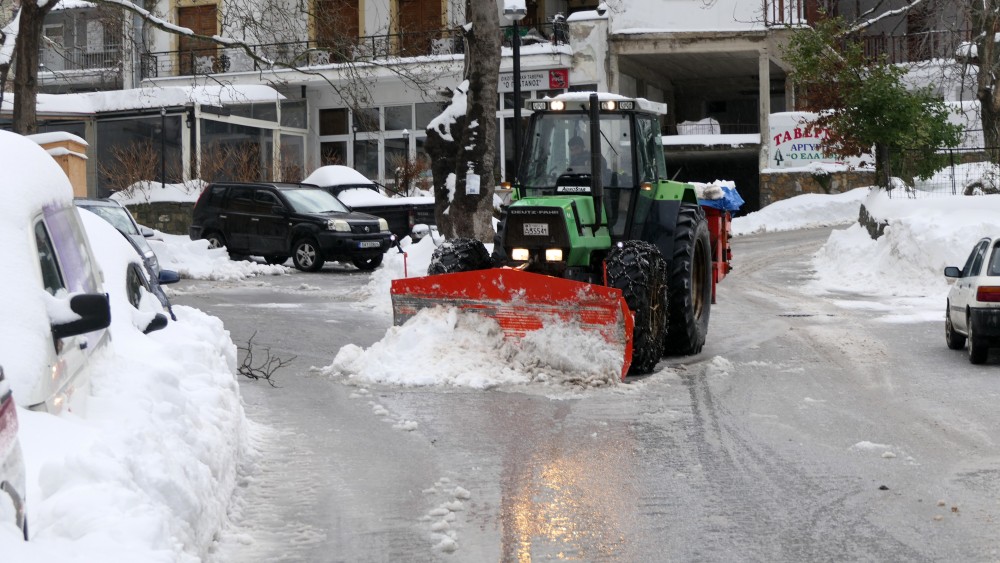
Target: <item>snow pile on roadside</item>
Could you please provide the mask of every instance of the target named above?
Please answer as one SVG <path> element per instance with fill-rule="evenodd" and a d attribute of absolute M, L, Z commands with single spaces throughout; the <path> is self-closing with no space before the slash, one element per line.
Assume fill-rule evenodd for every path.
<path fill-rule="evenodd" d="M 758 211 L 732 219 L 732 235 L 737 236 L 759 233 L 784 231 L 842 225 L 857 221 L 859 214 L 860 205 L 869 192 L 869 188 L 857 188 L 848 192 L 830 195 L 822 194 L 805 194 L 773 203 Z"/>
<path fill-rule="evenodd" d="M 943 197 L 916 199 L 902 198 L 890 199 L 882 190 L 873 190 L 864 201 L 865 207 L 874 218 L 888 221 L 889 225 L 878 240 L 872 240 L 866 229 L 858 224 L 832 233 L 829 240 L 813 258 L 818 279 L 809 286 L 822 291 L 851 291 L 879 295 L 914 297 L 934 297 L 942 307 L 949 286 L 942 273 L 945 266 L 962 267 L 975 242 L 983 237 L 1000 233 L 1000 195 Z"/>
<path fill-rule="evenodd" d="M 207 240 L 191 240 L 188 236 L 158 233 L 163 240 L 149 240 L 149 244 L 157 256 L 161 268 L 176 271 L 182 278 L 204 280 L 227 281 L 241 280 L 256 276 L 267 275 L 282 275 L 289 273 L 289 268 L 282 265 L 269 265 L 246 261 L 235 261 L 230 259 L 226 249 L 209 249 Z"/>
<path fill-rule="evenodd" d="M 391 327 L 384 338 L 366 350 L 352 344 L 340 349 L 332 364 L 323 369 L 324 375 L 343 376 L 354 382 L 420 386 L 445 385 L 486 389 L 502 385 L 516 385 L 532 383 L 589 388 L 615 385 L 620 381 L 623 353 L 622 347 L 609 344 L 599 334 L 568 323 L 551 322 L 545 329 L 529 333 L 518 343 L 506 340 L 499 326 L 494 320 L 451 308 L 424 309 L 402 326 Z"/>
<path fill-rule="evenodd" d="M 410 277 L 417 277 L 426 275 L 431 256 L 436 246 L 433 235 L 423 237 L 420 241 L 413 243 L 410 237 L 404 237 L 399 243 L 404 253 L 400 253 L 398 248 L 391 248 L 386 252 L 381 266 L 372 273 L 371 280 L 366 287 L 367 297 L 362 304 L 377 312 L 388 314 L 392 314 L 392 307 L 390 297 L 390 289 L 392 280 Z M 437 244 L 442 241 L 437 238 Z"/>

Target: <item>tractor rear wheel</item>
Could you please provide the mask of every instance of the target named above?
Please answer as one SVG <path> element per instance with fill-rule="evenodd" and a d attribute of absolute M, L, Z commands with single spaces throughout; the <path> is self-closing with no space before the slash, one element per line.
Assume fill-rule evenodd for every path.
<path fill-rule="evenodd" d="M 663 349 L 665 355 L 688 355 L 700 353 L 706 340 L 712 295 L 711 246 L 707 222 L 701 206 L 691 205 L 682 205 L 679 211 L 670 266 L 669 285 L 669 321 Z"/>
<path fill-rule="evenodd" d="M 635 375 L 650 372 L 662 356 L 662 343 L 666 333 L 668 298 L 666 271 L 666 262 L 658 249 L 650 243 L 632 240 L 621 243 L 612 249 L 606 261 L 608 285 L 621 290 L 629 308 L 634 315 L 633 351 L 629 375 Z"/>
<path fill-rule="evenodd" d="M 477 239 L 461 238 L 446 241 L 433 251 L 427 273 L 431 275 L 462 272 L 487 269 L 492 267 L 493 263 L 489 253 L 483 243 Z"/>

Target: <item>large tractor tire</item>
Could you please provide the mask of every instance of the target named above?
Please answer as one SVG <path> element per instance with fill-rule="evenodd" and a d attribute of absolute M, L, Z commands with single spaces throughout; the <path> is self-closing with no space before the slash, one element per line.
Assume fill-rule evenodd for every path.
<path fill-rule="evenodd" d="M 705 215 L 700 206 L 684 205 L 679 210 L 668 280 L 669 290 L 669 320 L 663 351 L 665 355 L 690 355 L 700 353 L 705 342 L 708 328 L 712 295 L 711 244 Z"/>
<path fill-rule="evenodd" d="M 427 273 L 431 275 L 464 272 L 491 268 L 493 264 L 491 257 L 484 244 L 477 239 L 459 238 L 446 241 L 433 251 Z"/>
<path fill-rule="evenodd" d="M 609 285 L 621 290 L 629 308 L 634 313 L 633 353 L 629 375 L 636 375 L 650 372 L 662 356 L 662 344 L 666 333 L 668 300 L 666 262 L 658 249 L 652 244 L 641 241 L 625 241 L 612 249 L 605 261 Z"/>

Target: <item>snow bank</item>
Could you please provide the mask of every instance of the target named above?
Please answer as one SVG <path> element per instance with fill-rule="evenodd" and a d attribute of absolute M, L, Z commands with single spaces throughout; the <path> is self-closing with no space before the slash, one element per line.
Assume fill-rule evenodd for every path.
<path fill-rule="evenodd" d="M 822 194 L 805 194 L 773 203 L 758 211 L 732 219 L 732 235 L 737 236 L 759 233 L 834 226 L 848 224 L 858 219 L 861 203 L 869 192 L 869 188 L 858 188 L 848 192 L 830 195 Z"/>
<path fill-rule="evenodd" d="M 226 281 L 234 281 L 262 275 L 282 275 L 289 273 L 289 268 L 282 265 L 270 265 L 247 261 L 235 261 L 230 259 L 228 251 L 223 248 L 217 249 L 210 249 L 206 240 L 193 240 L 183 235 L 173 235 L 157 232 L 157 236 L 163 240 L 149 240 L 150 246 L 156 254 L 162 269 L 174 270 L 183 278 L 192 279 Z"/>

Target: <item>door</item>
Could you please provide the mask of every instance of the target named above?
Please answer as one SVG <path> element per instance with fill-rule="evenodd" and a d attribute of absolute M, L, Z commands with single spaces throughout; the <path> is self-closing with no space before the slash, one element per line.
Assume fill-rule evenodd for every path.
<path fill-rule="evenodd" d="M 314 0 L 314 23 L 315 37 L 318 47 L 330 51 L 330 62 L 349 60 L 353 58 L 353 48 L 357 44 L 359 35 L 359 13 L 358 0 Z"/>
<path fill-rule="evenodd" d="M 430 54 L 431 50 L 432 40 L 437 39 L 442 26 L 443 9 L 441 0 L 399 0 L 399 13 L 398 17 L 400 37 L 400 56 L 416 56 Z"/>
<path fill-rule="evenodd" d="M 253 199 L 253 188 L 241 186 L 235 186 L 230 189 L 228 198 L 225 207 L 225 230 L 224 235 L 230 252 L 243 253 L 254 253 L 250 245 L 250 235 L 252 230 L 256 232 L 256 226 L 251 224 L 250 220 L 256 208 Z"/>
<path fill-rule="evenodd" d="M 955 281 L 955 291 L 951 293 L 951 301 L 949 305 L 952 316 L 952 322 L 961 332 L 968 332 L 967 321 L 964 311 L 972 299 L 971 293 L 975 290 L 977 279 L 982 269 L 989 243 L 988 238 L 979 242 L 971 253 L 962 271 L 962 276 Z"/>
<path fill-rule="evenodd" d="M 255 232 L 250 236 L 255 238 L 250 244 L 264 256 L 281 255 L 288 256 L 290 249 L 288 243 L 289 222 L 283 214 L 276 213 L 274 207 L 285 207 L 271 191 L 260 189 L 255 192 L 254 200 L 256 211 L 250 219 L 251 227 Z"/>
<path fill-rule="evenodd" d="M 218 58 L 218 46 L 211 41 L 180 35 L 178 46 L 179 66 L 181 74 L 187 75 L 201 73 L 217 72 Z M 210 37 L 218 34 L 218 24 L 217 7 L 213 5 L 178 8 L 178 20 L 179 26 L 189 28 L 196 34 Z"/>

